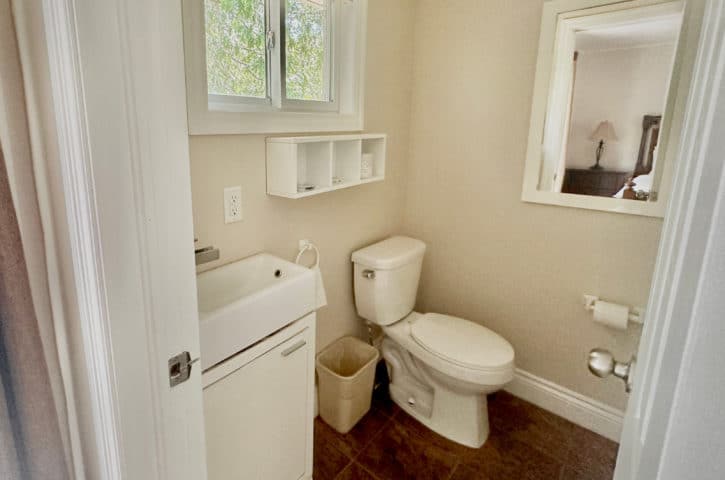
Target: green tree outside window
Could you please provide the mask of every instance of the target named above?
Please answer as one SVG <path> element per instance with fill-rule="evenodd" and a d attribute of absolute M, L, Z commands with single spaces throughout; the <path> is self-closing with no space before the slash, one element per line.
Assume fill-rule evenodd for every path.
<path fill-rule="evenodd" d="M 326 91 L 326 71 L 328 67 L 327 62 L 326 47 L 328 31 L 327 12 L 326 2 L 322 0 L 286 0 L 286 81 L 287 97 L 291 99 L 325 101 L 329 100 L 329 95 Z"/>
<path fill-rule="evenodd" d="M 267 77 L 265 0 L 205 0 L 207 80 L 209 94 L 214 94 L 262 98 L 267 97 Z M 329 33 L 327 0 L 284 0 L 286 4 L 286 83 L 287 99 L 329 101 L 328 73 L 329 67 L 327 40 Z"/>

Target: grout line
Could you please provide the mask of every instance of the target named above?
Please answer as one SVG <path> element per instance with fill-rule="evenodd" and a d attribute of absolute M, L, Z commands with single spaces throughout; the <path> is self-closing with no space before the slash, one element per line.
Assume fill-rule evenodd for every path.
<path fill-rule="evenodd" d="M 350 467 L 350 466 L 354 461 L 355 456 L 348 455 L 343 451 L 335 445 L 330 445 L 330 447 L 342 454 L 344 458 L 348 460 L 347 464 L 338 472 L 334 475 L 333 480 L 338 479 L 345 470 Z M 315 474 L 313 466 L 313 480 Z M 314 460 L 313 463 L 314 465 Z"/>
<path fill-rule="evenodd" d="M 379 475 L 372 472 L 372 471 L 362 464 L 358 462 L 353 462 L 355 463 L 375 480 L 384 480 Z"/>
<path fill-rule="evenodd" d="M 387 428 L 392 421 L 392 418 L 387 418 L 386 422 L 382 426 L 379 431 L 372 435 L 368 441 L 360 448 L 359 452 L 357 452 L 353 458 L 353 461 L 356 461 L 365 450 L 366 448 L 370 446 L 375 439 L 381 435 L 383 431 Z"/>
<path fill-rule="evenodd" d="M 386 415 L 382 412 L 378 411 L 385 419 L 384 422 L 377 432 L 376 432 L 360 447 L 359 451 L 353 451 L 352 455 L 348 455 L 333 444 L 332 447 L 344 455 L 344 457 L 348 459 L 348 463 L 335 475 L 333 480 L 340 478 L 343 472 L 352 466 L 353 463 L 356 463 L 368 473 L 372 475 L 376 480 L 379 479 L 378 475 L 374 475 L 361 463 L 357 461 L 364 451 L 389 425 L 392 422 L 393 418 L 398 412 L 396 412 L 390 416 Z M 372 406 L 370 410 L 366 415 L 370 414 L 373 410 Z"/>
<path fill-rule="evenodd" d="M 448 480 L 452 479 L 454 474 L 457 469 L 462 463 L 467 452 L 463 451 L 459 453 L 456 451 L 450 452 L 454 457 L 456 462 L 453 467 L 447 479 Z M 394 422 L 398 424 L 401 428 L 405 429 L 410 435 L 414 436 L 423 442 L 424 444 L 429 445 L 430 443 L 423 437 L 424 436 L 416 431 L 414 431 L 406 428 L 405 426 L 398 422 L 393 418 L 391 418 Z M 408 415 L 400 408 L 394 415 L 394 417 L 401 414 Z M 438 435 L 437 432 L 431 431 L 435 434 Z M 412 419 L 417 422 L 415 418 Z M 426 425 L 424 428 L 428 428 Z M 440 446 L 435 448 L 441 448 Z"/>
<path fill-rule="evenodd" d="M 394 417 L 387 417 L 386 415 L 386 420 L 378 431 L 370 437 L 370 438 L 360 449 L 353 457 L 351 463 L 356 463 L 368 473 L 372 475 L 375 479 L 379 479 L 379 475 L 373 473 L 363 464 L 358 461 L 362 454 L 372 443 L 376 438 L 380 436 L 385 429 L 392 423 Z M 338 476 L 347 468 L 349 467 L 349 465 L 342 470 Z"/>
<path fill-rule="evenodd" d="M 361 446 L 360 451 L 356 454 L 355 458 L 357 458 L 360 454 L 363 451 L 371 444 L 373 440 L 379 436 L 388 426 L 392 422 L 392 418 L 387 416 L 385 421 L 382 425 L 380 429 L 376 432 Z"/>
<path fill-rule="evenodd" d="M 448 477 L 448 480 L 451 480 L 459 467 L 461 466 L 461 460 L 457 454 L 456 462 Z"/>
<path fill-rule="evenodd" d="M 354 463 L 354 460 L 349 460 L 349 462 L 334 476 L 333 480 L 340 478 L 345 471 L 346 470 Z M 313 472 L 313 480 L 314 478 L 314 470 Z"/>
<path fill-rule="evenodd" d="M 344 458 L 348 460 L 344 467 L 334 475 L 333 480 L 339 478 L 342 473 L 354 462 L 355 455 L 349 455 L 345 452 L 335 445 L 327 442 L 328 446 L 340 453 Z M 313 449 L 313 457 L 317 455 L 316 449 Z M 314 468 L 314 457 L 313 460 L 313 480 L 315 475 Z M 320 418 L 321 423 L 325 421 Z M 328 428 L 332 428 L 327 425 L 326 426 Z"/>

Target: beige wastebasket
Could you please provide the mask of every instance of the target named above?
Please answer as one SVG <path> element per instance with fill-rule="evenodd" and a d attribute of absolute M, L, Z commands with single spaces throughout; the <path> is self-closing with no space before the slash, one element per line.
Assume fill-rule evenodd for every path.
<path fill-rule="evenodd" d="M 375 366 L 379 356 L 377 349 L 354 337 L 349 336 L 338 339 L 317 355 L 316 366 L 318 377 L 319 413 L 323 420 L 337 431 L 344 434 L 350 431 L 354 426 L 370 409 L 375 372 Z"/>

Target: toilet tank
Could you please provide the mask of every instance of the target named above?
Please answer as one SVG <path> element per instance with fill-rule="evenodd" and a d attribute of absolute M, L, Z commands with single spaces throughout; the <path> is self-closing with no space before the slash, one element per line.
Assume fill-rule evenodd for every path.
<path fill-rule="evenodd" d="M 394 323 L 408 315 L 414 307 L 426 245 L 422 241 L 407 237 L 397 236 L 368 246 L 353 253 L 352 258 L 354 265 L 354 283 L 355 301 L 358 314 L 370 322 L 380 325 L 388 325 Z"/>

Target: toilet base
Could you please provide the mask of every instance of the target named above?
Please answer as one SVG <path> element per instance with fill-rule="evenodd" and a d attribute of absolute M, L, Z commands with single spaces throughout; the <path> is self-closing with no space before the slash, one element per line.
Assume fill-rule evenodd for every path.
<path fill-rule="evenodd" d="M 490 432 L 488 419 L 487 400 L 485 395 L 470 396 L 466 399 L 462 399 L 458 396 L 448 398 L 438 390 L 435 395 L 434 404 L 438 408 L 430 416 L 426 416 L 419 406 L 410 404 L 408 392 L 391 383 L 390 388 L 391 399 L 405 412 L 430 429 L 442 436 L 454 442 L 473 448 L 480 448 L 486 441 Z"/>
<path fill-rule="evenodd" d="M 387 364 L 390 380 L 390 396 L 395 403 L 408 414 L 435 432 L 454 442 L 473 448 L 480 448 L 489 436 L 489 426 L 486 394 L 484 386 L 480 391 L 472 391 L 464 389 L 454 389 L 439 380 L 442 374 L 432 371 L 409 353 L 387 337 L 383 343 L 383 356 Z M 457 387 L 454 380 L 450 386 Z"/>

